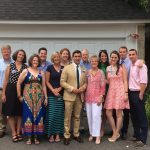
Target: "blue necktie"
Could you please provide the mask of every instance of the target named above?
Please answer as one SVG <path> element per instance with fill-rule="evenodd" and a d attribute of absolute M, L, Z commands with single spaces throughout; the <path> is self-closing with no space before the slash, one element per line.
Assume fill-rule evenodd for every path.
<path fill-rule="evenodd" d="M 121 64 L 124 64 L 124 60 L 121 60 Z"/>

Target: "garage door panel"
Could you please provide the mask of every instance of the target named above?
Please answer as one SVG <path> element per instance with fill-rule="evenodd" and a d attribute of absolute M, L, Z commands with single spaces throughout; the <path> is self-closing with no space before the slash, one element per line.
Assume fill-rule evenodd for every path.
<path fill-rule="evenodd" d="M 84 48 L 88 48 L 90 55 L 95 53 L 97 48 L 97 44 L 93 42 L 94 43 L 82 42 L 84 43 L 80 42 L 82 43 L 79 42 L 78 47 L 79 50 L 82 50 Z"/>
<path fill-rule="evenodd" d="M 72 52 L 76 49 L 82 50 L 83 48 L 87 48 L 89 51 L 90 55 L 93 54 L 98 54 L 99 50 L 102 49 L 107 49 L 110 54 L 110 52 L 113 48 L 114 49 L 118 50 L 119 47 L 125 45 L 125 39 L 0 39 L 0 46 L 4 45 L 5 44 L 10 44 L 12 48 L 13 52 L 14 51 L 18 49 L 22 49 L 26 50 L 27 54 L 28 57 L 34 53 L 37 53 L 39 48 L 41 47 L 45 47 L 48 49 L 48 53 L 49 57 L 51 55 L 53 51 L 58 51 L 61 49 L 66 47 L 67 48 Z M 1 58 L 1 53 L 0 56 Z"/>

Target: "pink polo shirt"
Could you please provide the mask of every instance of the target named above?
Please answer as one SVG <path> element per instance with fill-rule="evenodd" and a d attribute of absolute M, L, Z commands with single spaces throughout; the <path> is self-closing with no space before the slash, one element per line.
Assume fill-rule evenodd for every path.
<path fill-rule="evenodd" d="M 105 94 L 105 84 L 106 84 L 105 80 L 105 76 L 102 70 L 99 69 L 96 74 L 97 75 L 92 75 L 90 72 L 91 70 L 88 71 L 87 76 L 87 83 L 88 81 L 87 88 L 85 94 L 85 101 L 88 103 L 95 103 L 99 102 L 100 96 Z"/>
<path fill-rule="evenodd" d="M 147 69 L 147 67 L 144 63 L 142 67 L 140 67 L 138 66 L 139 60 L 138 60 L 134 63 L 136 64 L 132 64 L 131 62 L 130 72 L 129 79 L 129 89 L 132 91 L 140 91 L 140 84 L 142 83 L 147 84 L 148 80 Z"/>

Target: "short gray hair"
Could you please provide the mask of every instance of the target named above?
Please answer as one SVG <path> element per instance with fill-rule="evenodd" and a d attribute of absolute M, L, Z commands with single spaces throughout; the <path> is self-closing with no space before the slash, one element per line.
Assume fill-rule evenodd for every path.
<path fill-rule="evenodd" d="M 2 52 L 3 49 L 7 49 L 11 51 L 11 46 L 9 45 L 2 45 L 1 50 Z"/>

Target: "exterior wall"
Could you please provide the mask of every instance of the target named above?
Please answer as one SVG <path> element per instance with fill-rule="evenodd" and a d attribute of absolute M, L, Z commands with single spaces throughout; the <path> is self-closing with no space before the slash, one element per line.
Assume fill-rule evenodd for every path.
<path fill-rule="evenodd" d="M 133 23 L 124 23 L 120 24 L 116 23 L 117 24 L 61 24 L 55 24 L 57 25 L 51 24 L 43 24 L 39 25 L 33 24 L 0 24 L 0 47 L 4 44 L 10 44 L 14 50 L 21 48 L 28 50 L 29 56 L 31 51 L 32 52 L 36 52 L 38 48 L 43 46 L 48 47 L 51 51 L 58 50 L 63 47 L 70 46 L 69 48 L 72 49 L 78 48 L 82 48 L 82 46 L 89 48 L 91 51 L 91 53 L 95 52 L 101 49 L 107 49 L 110 51 L 114 49 L 116 49 L 116 50 L 121 46 L 127 46 L 129 50 L 130 49 L 133 48 L 137 49 L 138 45 L 137 40 L 131 38 L 130 35 L 137 32 L 137 24 Z"/>
<path fill-rule="evenodd" d="M 145 25 L 138 25 L 138 28 L 137 29 L 140 36 L 140 37 L 137 42 L 138 42 L 137 48 L 138 52 L 139 58 L 144 59 L 145 59 Z"/>

